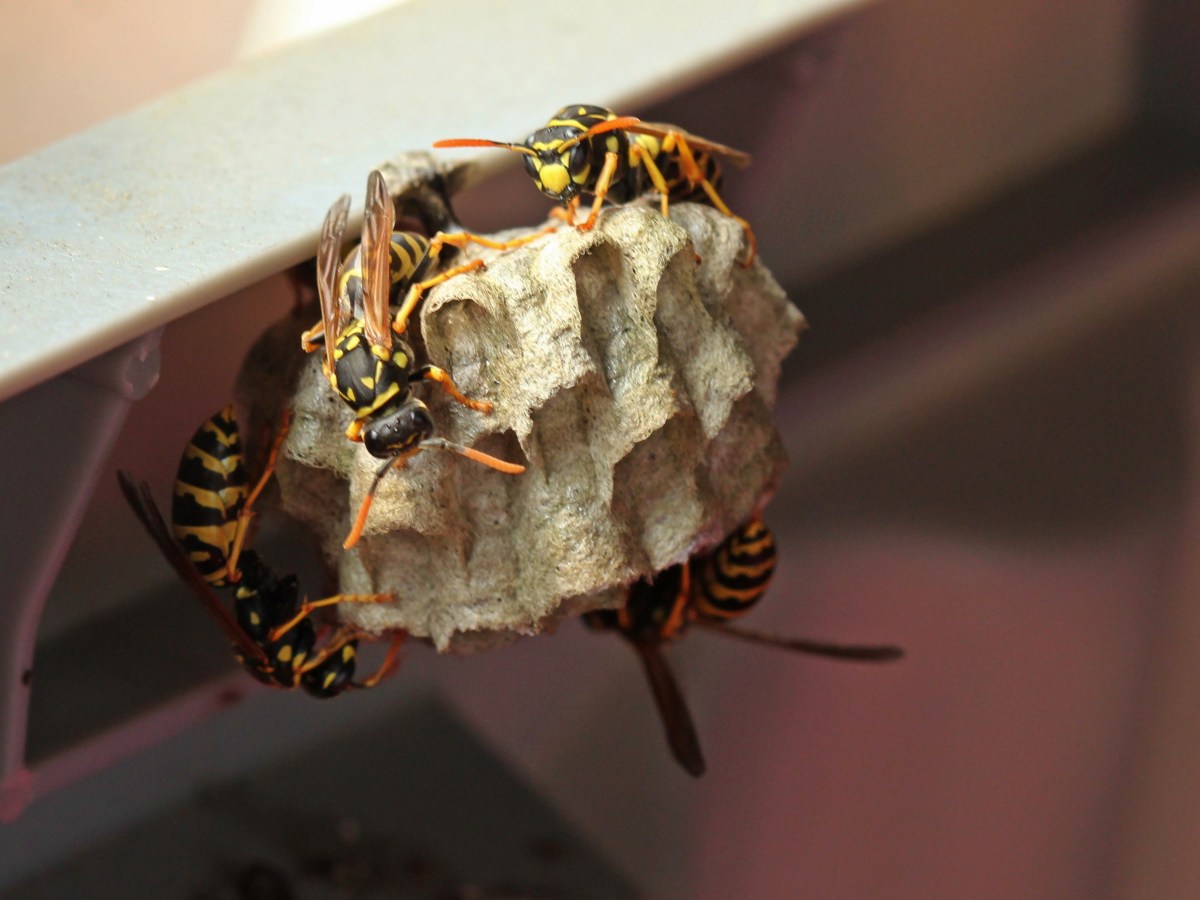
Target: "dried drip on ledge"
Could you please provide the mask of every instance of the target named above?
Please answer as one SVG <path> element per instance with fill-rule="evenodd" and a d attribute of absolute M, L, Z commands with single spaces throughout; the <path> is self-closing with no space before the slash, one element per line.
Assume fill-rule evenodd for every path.
<path fill-rule="evenodd" d="M 318 532 L 328 558 L 336 562 L 342 591 L 395 593 L 396 605 L 342 606 L 340 615 L 373 632 L 399 628 L 432 640 L 439 650 L 471 651 L 553 627 L 558 619 L 619 601 L 617 587 L 671 565 L 716 542 L 766 501 L 787 462 L 770 414 L 781 361 L 794 345 L 804 320 L 763 266 L 741 269 L 742 230 L 734 221 L 707 207 L 679 203 L 668 221 L 648 206 L 606 209 L 590 234 L 565 227 L 529 246 L 503 254 L 482 251 L 488 269 L 454 279 L 431 292 L 421 305 L 417 355 L 448 370 L 466 395 L 493 403 L 491 416 L 465 409 L 432 384 L 415 389 L 432 411 L 440 436 L 528 466 L 524 475 L 505 475 L 448 452 L 425 450 L 383 481 L 363 538 L 354 552 L 339 547 L 379 463 L 342 434 L 352 415 L 321 374 L 319 353 L 308 359 L 293 400 L 293 425 L 279 469 L 283 508 Z"/>

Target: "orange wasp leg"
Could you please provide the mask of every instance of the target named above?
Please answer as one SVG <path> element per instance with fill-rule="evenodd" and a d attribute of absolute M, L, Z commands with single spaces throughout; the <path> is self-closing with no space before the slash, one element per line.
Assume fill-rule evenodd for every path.
<path fill-rule="evenodd" d="M 585 221 L 577 226 L 578 230 L 587 231 L 592 229 L 609 190 L 613 176 L 616 171 L 619 161 L 618 155 L 611 151 L 606 153 L 604 163 L 596 183 L 593 193 L 595 198 L 589 214 Z"/>
<path fill-rule="evenodd" d="M 492 249 L 505 251 L 525 245 L 555 230 L 555 226 L 548 226 L 540 231 L 507 241 L 496 241 L 482 236 L 464 232 L 454 233 L 439 233 L 431 240 L 427 255 L 436 260 L 444 246 L 453 246 L 463 250 L 470 242 Z M 410 288 L 403 304 L 393 320 L 393 330 L 398 334 L 404 334 L 410 316 L 420 299 L 427 290 L 458 275 L 485 267 L 484 260 L 474 260 L 463 265 L 455 267 L 429 279 L 413 284 Z"/>
<path fill-rule="evenodd" d="M 324 343 L 317 343 L 316 339 L 324 334 L 323 323 L 319 322 L 318 323 L 301 333 L 301 344 L 302 348 L 305 353 L 310 353 L 314 352 L 322 347 Z"/>
<path fill-rule="evenodd" d="M 412 380 L 420 380 L 433 381 L 439 383 L 445 391 L 459 403 L 474 410 L 485 413 L 492 413 L 493 405 L 487 401 L 474 400 L 465 396 L 454 383 L 449 373 L 439 367 L 432 365 L 427 365 L 413 373 Z"/>
<path fill-rule="evenodd" d="M 251 508 L 275 471 L 281 445 L 290 430 L 291 410 L 284 410 L 279 429 L 271 448 L 262 476 L 248 496 L 239 514 L 234 539 L 226 564 L 227 577 L 230 582 L 240 581 L 241 574 L 237 567 L 237 563 L 243 550 L 252 519 L 256 514 Z"/>
<path fill-rule="evenodd" d="M 720 212 L 736 221 L 742 228 L 746 236 L 748 247 L 747 256 L 739 262 L 742 267 L 749 267 L 757 256 L 757 242 L 753 230 L 747 221 L 733 213 L 712 184 L 703 174 L 685 137 L 677 132 L 670 132 L 662 143 L 662 152 L 674 152 L 678 155 L 682 173 L 691 185 L 700 185 L 712 203 Z"/>
<path fill-rule="evenodd" d="M 394 595 L 382 593 L 374 594 L 338 594 L 316 601 L 307 601 L 302 604 L 299 611 L 293 618 L 282 624 L 276 626 L 269 634 L 269 641 L 277 641 L 284 634 L 296 626 L 304 619 L 310 616 L 315 610 L 344 603 L 386 603 L 395 601 Z"/>
<path fill-rule="evenodd" d="M 561 220 L 564 224 L 571 225 L 574 223 L 582 197 L 578 194 L 570 200 L 566 207 L 555 207 L 550 210 L 549 216 Z"/>
<path fill-rule="evenodd" d="M 398 654 L 405 637 L 404 632 L 392 636 L 387 654 L 375 674 L 361 682 L 356 683 L 358 687 L 365 688 L 373 687 L 393 672 L 399 667 Z"/>
<path fill-rule="evenodd" d="M 357 630 L 350 628 L 340 628 L 323 648 L 302 665 L 294 670 L 295 678 L 295 684 L 299 684 L 302 676 L 312 670 L 320 666 L 336 653 L 340 651 L 349 643 L 359 637 Z"/>

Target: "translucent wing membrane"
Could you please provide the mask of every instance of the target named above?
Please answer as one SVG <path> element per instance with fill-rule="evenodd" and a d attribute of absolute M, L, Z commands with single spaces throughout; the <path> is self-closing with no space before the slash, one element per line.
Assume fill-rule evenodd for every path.
<path fill-rule="evenodd" d="M 270 670 L 270 663 L 263 649 L 253 642 L 237 622 L 234 616 L 196 569 L 171 534 L 145 482 L 137 483 L 127 472 L 119 471 L 117 479 L 129 505 L 171 565 L 199 599 L 243 657 L 264 669 Z"/>
<path fill-rule="evenodd" d="M 337 287 L 341 256 L 341 247 L 351 201 L 350 195 L 342 195 L 328 211 L 323 224 L 316 258 L 318 291 L 322 315 L 327 370 L 333 371 L 334 363 L 334 348 L 338 336 L 352 316 L 352 312 L 341 300 Z"/>
<path fill-rule="evenodd" d="M 375 169 L 369 176 L 362 235 L 361 252 L 363 271 L 363 323 L 368 342 L 373 346 L 392 349 L 392 334 L 390 326 L 390 272 L 391 252 L 390 241 L 395 219 L 394 205 L 382 173 Z"/>

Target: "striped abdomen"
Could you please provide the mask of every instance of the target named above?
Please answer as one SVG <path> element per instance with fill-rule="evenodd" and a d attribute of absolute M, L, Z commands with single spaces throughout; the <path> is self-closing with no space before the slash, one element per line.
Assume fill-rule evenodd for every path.
<path fill-rule="evenodd" d="M 691 182 L 684 176 L 677 151 L 662 153 L 662 138 L 653 135 L 630 133 L 630 140 L 639 144 L 660 170 L 667 185 L 669 198 L 673 201 L 691 200 L 708 203 L 708 198 L 702 187 Z M 716 155 L 706 150 L 692 148 L 693 157 L 703 177 L 711 183 L 714 189 L 719 189 L 721 182 L 721 167 Z M 642 193 L 656 191 L 639 160 L 631 157 L 636 169 L 632 169 L 629 177 L 637 179 L 637 190 L 629 192 L 631 197 Z"/>
<path fill-rule="evenodd" d="M 715 620 L 731 619 L 744 614 L 764 595 L 774 572 L 776 561 L 776 547 L 770 530 L 758 519 L 753 519 L 732 533 L 711 553 L 692 562 L 693 572 L 692 584 L 694 609 L 699 617 Z"/>
<path fill-rule="evenodd" d="M 172 504 L 172 533 L 203 577 L 210 583 L 220 587 L 227 581 L 225 568 L 236 535 L 237 521 L 247 496 L 247 479 L 236 422 L 231 405 L 225 407 L 202 425 L 193 436 L 180 461 Z"/>
<path fill-rule="evenodd" d="M 422 235 L 404 231 L 393 231 L 390 240 L 390 303 L 394 305 L 404 299 L 398 295 L 425 272 L 429 240 Z M 356 246 L 347 256 L 343 263 L 337 287 L 340 296 L 349 303 L 356 316 L 361 314 L 363 297 L 362 286 L 361 247 Z"/>

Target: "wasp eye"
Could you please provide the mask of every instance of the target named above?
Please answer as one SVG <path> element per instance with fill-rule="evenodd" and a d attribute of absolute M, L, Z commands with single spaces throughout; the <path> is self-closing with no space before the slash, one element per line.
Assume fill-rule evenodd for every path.
<path fill-rule="evenodd" d="M 568 166 L 569 170 L 573 175 L 582 173 L 587 167 L 590 161 L 590 147 L 585 143 L 581 143 L 574 146 L 570 152 Z"/>
<path fill-rule="evenodd" d="M 539 169 L 539 160 L 532 156 L 524 154 L 522 154 L 522 160 L 527 173 L 531 176 L 536 177 Z"/>

